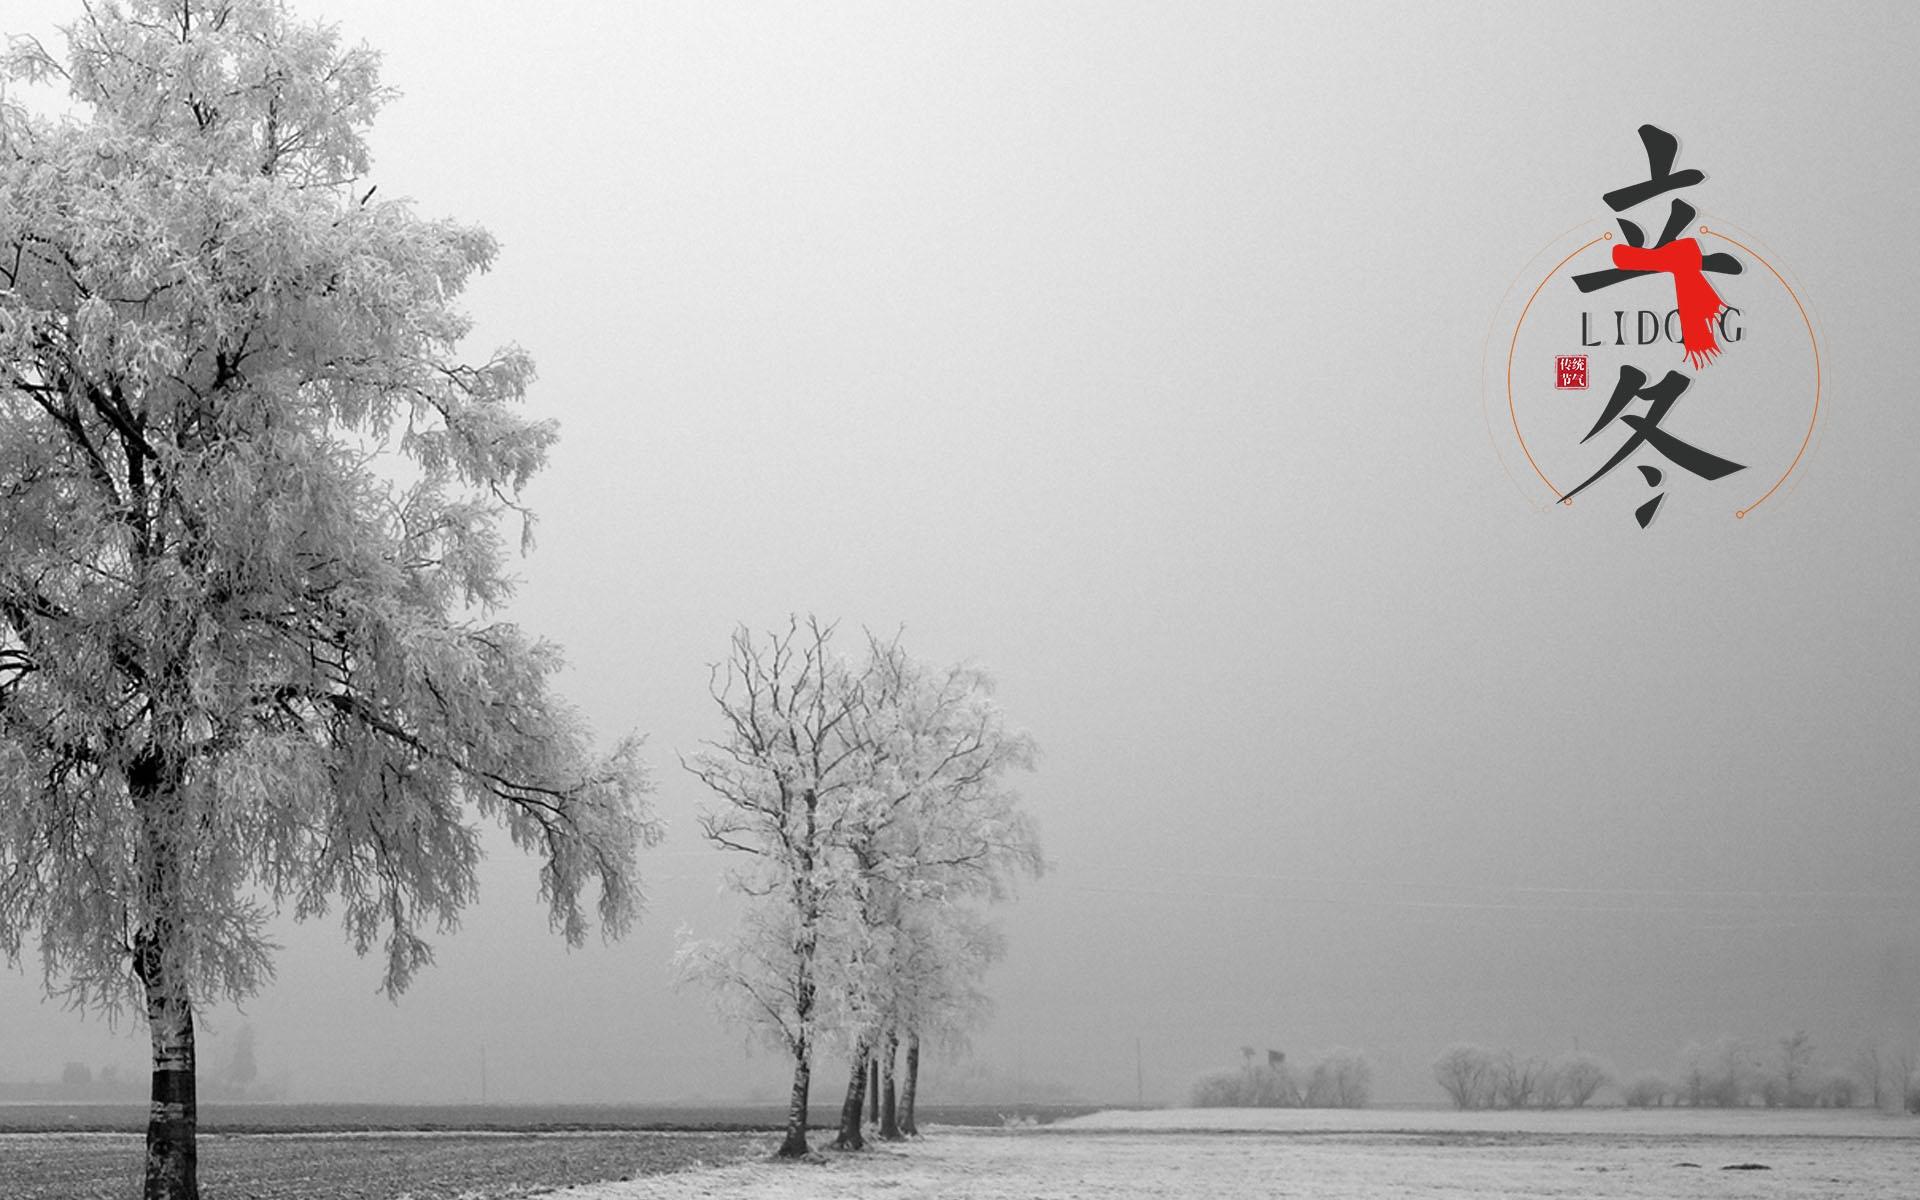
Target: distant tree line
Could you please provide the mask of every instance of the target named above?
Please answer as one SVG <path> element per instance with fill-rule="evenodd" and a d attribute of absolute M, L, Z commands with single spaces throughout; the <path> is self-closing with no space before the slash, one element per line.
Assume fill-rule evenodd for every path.
<path fill-rule="evenodd" d="M 1495 1109 L 1580 1107 L 1595 1099 L 1604 1088 L 1615 1087 L 1620 1102 L 1629 1107 L 1903 1107 L 1920 1114 L 1920 1055 L 1913 1046 L 1896 1052 L 1874 1043 L 1865 1044 L 1843 1063 L 1821 1058 L 1806 1031 L 1796 1031 L 1769 1042 L 1724 1036 L 1708 1043 L 1693 1042 L 1684 1047 L 1671 1074 L 1644 1071 L 1620 1080 L 1605 1059 L 1580 1051 L 1547 1059 L 1466 1043 L 1450 1045 L 1432 1064 L 1435 1081 L 1457 1109 Z"/>
<path fill-rule="evenodd" d="M 1808 1033 L 1798 1030 L 1767 1043 L 1726 1035 L 1707 1043 L 1691 1042 L 1682 1049 L 1672 1073 L 1640 1072 L 1621 1086 L 1621 1100 L 1629 1107 L 1680 1105 L 1692 1107 L 1870 1107 L 1881 1109 L 1902 1108 L 1920 1114 L 1920 1055 L 1911 1044 L 1897 1051 L 1870 1040 L 1843 1061 L 1822 1057 Z"/>
<path fill-rule="evenodd" d="M 1511 1051 L 1458 1042 L 1445 1050 L 1432 1066 L 1436 1081 L 1458 1109 L 1583 1107 L 1591 1101 L 1599 1091 L 1615 1080 L 1612 1066 L 1595 1054 L 1575 1051 L 1554 1057 L 1520 1056 Z"/>
<path fill-rule="evenodd" d="M 1362 1052 L 1339 1046 L 1328 1051 L 1306 1072 L 1304 1087 L 1283 1059 L 1271 1054 L 1266 1062 L 1257 1061 L 1253 1049 L 1242 1047 L 1243 1063 L 1239 1068 L 1210 1073 L 1195 1082 L 1189 1095 L 1193 1108 L 1252 1107 L 1364 1108 L 1370 1099 L 1374 1067 Z"/>

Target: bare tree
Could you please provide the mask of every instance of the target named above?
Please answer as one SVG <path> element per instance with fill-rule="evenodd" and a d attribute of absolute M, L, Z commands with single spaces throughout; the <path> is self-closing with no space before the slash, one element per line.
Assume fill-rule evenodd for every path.
<path fill-rule="evenodd" d="M 1250 1049 L 1243 1047 L 1243 1062 L 1239 1068 L 1210 1073 L 1196 1081 L 1190 1091 L 1190 1105 L 1200 1108 L 1248 1107 L 1272 1108 L 1298 1107 L 1304 1099 L 1285 1061 L 1257 1061 Z"/>
<path fill-rule="evenodd" d="M 876 1054 L 880 1064 L 881 1138 L 905 1137 L 898 1101 L 902 1093 L 917 1094 L 917 1078 L 902 1088 L 892 1079 L 901 1041 L 906 1041 L 908 1076 L 920 1070 L 921 1050 L 916 1021 L 945 1019 L 923 1009 L 934 995 L 968 995 L 967 989 L 927 990 L 926 971 L 947 966 L 978 971 L 986 961 L 972 953 L 951 919 L 966 901 L 1001 899 L 1018 879 L 1042 869 L 1037 838 L 1005 776 L 1031 767 L 1035 751 L 1030 738 L 1009 729 L 992 695 L 992 679 L 976 668 L 961 665 L 935 671 L 911 660 L 898 643 L 869 636 L 861 720 L 869 732 L 874 779 L 845 845 L 859 883 L 857 913 L 864 930 L 846 970 L 848 1012 L 861 1014 L 853 1040 L 855 1062 Z M 859 1148 L 858 1094 L 869 1081 L 851 1078 L 837 1146 Z M 951 955 L 946 965 L 928 960 Z"/>
<path fill-rule="evenodd" d="M 1895 1059 L 1895 1072 L 1900 1090 L 1900 1096 L 1906 1110 L 1911 1113 L 1920 1113 L 1920 1044 L 1910 1041 L 1902 1045 Z"/>
<path fill-rule="evenodd" d="M 1635 1076 L 1622 1085 L 1622 1099 L 1627 1106 L 1637 1108 L 1664 1106 L 1672 1094 L 1672 1089 L 1665 1079 L 1657 1074 L 1646 1072 Z"/>
<path fill-rule="evenodd" d="M 1492 1069 L 1492 1093 L 1494 1103 L 1503 1108 L 1513 1109 L 1529 1107 L 1537 1099 L 1547 1074 L 1545 1062 L 1537 1057 L 1520 1058 L 1510 1051 L 1503 1051 L 1494 1057 Z"/>
<path fill-rule="evenodd" d="M 1853 1073 L 1869 1095 L 1872 1106 L 1877 1110 L 1886 1107 L 1882 1048 L 1877 1042 L 1870 1040 L 1863 1043 L 1856 1052 L 1850 1064 Z"/>
<path fill-rule="evenodd" d="M 961 1049 L 990 1013 L 991 1003 L 982 983 L 985 970 L 1004 955 L 1005 943 L 996 927 L 974 908 L 959 904 L 947 906 L 917 906 L 906 913 L 897 978 L 898 1027 L 904 1030 L 905 1057 L 897 1120 L 903 1137 L 918 1134 L 916 1107 L 922 1079 L 922 1061 L 926 1048 Z"/>
<path fill-rule="evenodd" d="M 1604 1060 L 1593 1054 L 1584 1052 L 1573 1052 L 1557 1057 L 1549 1068 L 1547 1083 L 1543 1085 L 1543 1091 L 1550 1091 L 1557 1102 L 1576 1107 L 1584 1107 L 1600 1089 L 1613 1081 L 1613 1070 Z"/>
<path fill-rule="evenodd" d="M 1487 1108 L 1493 1101 L 1496 1065 L 1494 1053 L 1484 1047 L 1463 1043 L 1456 1043 L 1445 1050 L 1432 1066 L 1436 1080 L 1458 1110 Z"/>
<path fill-rule="evenodd" d="M 1860 1080 L 1849 1071 L 1833 1070 L 1820 1074 L 1807 1091 L 1810 1101 L 1819 1107 L 1848 1108 L 1855 1106 L 1861 1093 Z"/>
<path fill-rule="evenodd" d="M 1678 1094 L 1688 1105 L 1698 1107 L 1734 1107 L 1742 1105 L 1760 1086 L 1764 1073 L 1761 1063 L 1747 1043 L 1741 1039 L 1724 1036 L 1709 1045 L 1690 1043 L 1683 1049 Z"/>
<path fill-rule="evenodd" d="M 1763 1097 L 1770 1106 L 1805 1107 L 1813 1100 L 1808 1085 L 1813 1059 L 1813 1042 L 1805 1030 L 1798 1030 L 1778 1040 L 1774 1073 L 1764 1082 Z"/>
<path fill-rule="evenodd" d="M 1327 1052 L 1310 1070 L 1305 1103 L 1311 1107 L 1364 1108 L 1370 1097 L 1373 1072 L 1371 1063 L 1361 1052 L 1343 1047 L 1335 1047 Z"/>
<path fill-rule="evenodd" d="M 861 1116 L 878 1065 L 882 1136 L 901 1137 L 900 1096 L 908 1095 L 908 1126 L 920 1049 L 917 1024 L 960 1024 L 943 1007 L 975 994 L 949 976 L 955 970 L 978 971 L 988 959 L 970 950 L 988 941 L 967 936 L 966 902 L 1003 895 L 1014 876 L 1039 869 L 1038 843 L 1002 776 L 1032 762 L 1031 741 L 1006 729 L 984 674 L 970 667 L 931 672 L 908 660 L 897 644 L 868 637 L 866 657 L 851 664 L 832 652 L 833 627 L 812 619 L 759 642 L 737 630 L 730 662 L 715 671 L 712 692 L 727 721 L 729 736 L 685 763 L 724 803 L 702 817 L 709 841 L 748 860 L 730 879 L 755 912 L 732 941 L 687 944 L 680 953 L 683 972 L 732 998 L 724 1010 L 759 1029 L 793 1056 L 795 1077 L 782 1156 L 806 1154 L 805 1117 L 814 1055 L 824 1045 L 847 1052 L 849 1067 L 836 1147 L 862 1148 Z M 909 1080 L 904 1090 L 891 1077 L 901 1041 L 906 1043 Z"/>
<path fill-rule="evenodd" d="M 722 999 L 724 1014 L 755 1027 L 789 1054 L 793 1072 L 781 1157 L 802 1157 L 807 1153 L 806 1126 L 814 1055 L 821 1031 L 823 942 L 846 930 L 844 896 L 854 885 L 840 848 L 869 776 L 872 751 L 859 726 L 863 680 L 831 653 L 832 626 L 795 622 L 758 642 L 744 627 L 735 631 L 728 663 L 715 667 L 709 689 L 724 719 L 728 736 L 683 763 L 722 803 L 701 816 L 702 829 L 711 844 L 744 857 L 745 865 L 729 874 L 729 883 L 750 902 L 741 928 L 729 941 L 683 943 L 678 960 L 684 976 L 711 986 Z"/>
<path fill-rule="evenodd" d="M 1708 1097 L 1711 1087 L 1712 1072 L 1708 1059 L 1708 1051 L 1696 1042 L 1689 1042 L 1681 1051 L 1677 1085 L 1675 1089 L 1676 1102 L 1682 1102 L 1691 1107 L 1702 1107 L 1709 1103 Z"/>

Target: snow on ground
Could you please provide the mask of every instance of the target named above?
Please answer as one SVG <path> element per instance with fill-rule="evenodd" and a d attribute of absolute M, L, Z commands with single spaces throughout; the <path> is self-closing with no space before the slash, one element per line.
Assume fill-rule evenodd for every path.
<path fill-rule="evenodd" d="M 1299 1133 L 1342 1133 L 1529 1134 L 1545 1136 L 1609 1135 L 1666 1136 L 1889 1137 L 1920 1140 L 1920 1121 L 1906 1115 L 1862 1109 L 1740 1109 L 1609 1108 L 1461 1111 L 1441 1109 L 1240 1109 L 1204 1109 L 1110 1110 L 1054 1123 L 1054 1130 L 1211 1131 L 1257 1131 Z"/>
<path fill-rule="evenodd" d="M 800 1200 L 1091 1200 L 1158 1197 L 1449 1200 L 1562 1197 L 1631 1200 L 1707 1197 L 1719 1200 L 1909 1200 L 1920 1192 L 1915 1167 L 1920 1121 L 1862 1113 L 1633 1113 L 1611 1110 L 1534 1114 L 1466 1114 L 1373 1110 L 1351 1114 L 1280 1112 L 1178 1111 L 1098 1114 L 1056 1126 L 1016 1130 L 935 1129 L 922 1141 L 798 1164 L 761 1161 L 554 1192 L 554 1200 L 690 1200 L 695 1197 Z M 1757 1163 L 1770 1169 L 1723 1169 Z"/>

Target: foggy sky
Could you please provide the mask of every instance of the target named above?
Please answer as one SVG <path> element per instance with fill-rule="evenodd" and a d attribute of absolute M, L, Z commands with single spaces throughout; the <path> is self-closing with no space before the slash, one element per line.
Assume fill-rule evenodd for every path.
<path fill-rule="evenodd" d="M 1436 1099 L 1426 1064 L 1456 1039 L 1545 1054 L 1580 1045 L 1629 1068 L 1667 1068 L 1687 1040 L 1805 1030 L 1835 1059 L 1880 1033 L 1920 1038 L 1920 808 L 1914 801 L 1920 670 L 1914 524 L 1920 432 L 1912 326 L 1916 18 L 1904 6 L 1502 5 L 1480 14 L 1366 5 L 370 3 L 305 3 L 386 53 L 385 79 L 405 92 L 375 126 L 372 184 L 496 233 L 503 257 L 470 291 L 475 353 L 515 339 L 540 365 L 531 407 L 562 422 L 562 442 L 529 497 L 542 519 L 511 617 L 567 647 L 563 686 L 605 738 L 644 731 L 670 838 L 643 860 L 649 911 L 625 943 L 565 952 L 535 900 L 534 866 L 496 838 L 478 904 L 397 1006 L 328 920 L 285 927 L 278 979 L 246 1008 L 208 1013 L 215 1040 L 250 1020 L 263 1070 L 306 1099 L 476 1100 L 484 1045 L 493 1099 L 633 1100 L 780 1094 L 784 1069 L 668 984 L 674 932 L 721 933 L 729 912 L 693 818 L 704 797 L 674 757 L 721 731 L 704 685 L 736 621 L 762 629 L 804 612 L 891 632 L 922 660 L 981 662 L 1044 756 L 1022 787 L 1054 869 L 1001 912 L 1012 950 L 991 980 L 999 1014 L 973 1048 L 978 1070 L 1131 1100 L 1138 1038 L 1148 1098 L 1172 1099 L 1247 1043 L 1302 1054 L 1348 1044 L 1375 1056 L 1383 1098 Z M 1629 518 L 1637 481 L 1569 510 L 1543 508 L 1509 477 L 1490 437 L 1481 377 L 1491 320 L 1529 257 L 1645 168 L 1634 129 L 1649 120 L 1680 135 L 1700 206 L 1758 232 L 1794 275 L 1822 333 L 1829 406 L 1797 486 L 1744 522 L 1689 499 L 1642 533 Z M 0 1078 L 53 1078 L 68 1058 L 144 1070 L 145 1033 L 42 1003 L 32 961 L 0 978 Z M 77 4 L 8 0 L 0 29 L 44 33 Z"/>

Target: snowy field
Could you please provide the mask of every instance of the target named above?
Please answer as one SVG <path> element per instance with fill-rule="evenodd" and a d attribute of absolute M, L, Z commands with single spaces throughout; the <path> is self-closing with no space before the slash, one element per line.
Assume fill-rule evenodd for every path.
<path fill-rule="evenodd" d="M 1862 1112 L 1664 1111 L 1585 1110 L 1538 1113 L 1461 1113 L 1430 1111 L 1176 1110 L 1096 1114 L 1046 1127 L 1005 1130 L 934 1129 L 920 1142 L 798 1164 L 757 1161 L 556 1192 L 554 1200 L 675 1200 L 694 1197 L 920 1200 L 1092 1200 L 1110 1197 L 1294 1197 L 1339 1200 L 1543 1197 L 1667 1200 L 1677 1197 L 1908 1200 L 1920 1194 L 1920 1120 Z"/>

